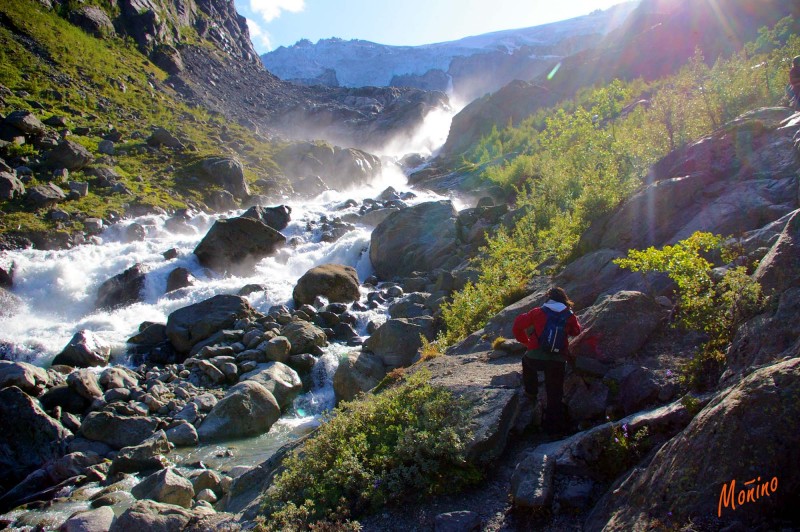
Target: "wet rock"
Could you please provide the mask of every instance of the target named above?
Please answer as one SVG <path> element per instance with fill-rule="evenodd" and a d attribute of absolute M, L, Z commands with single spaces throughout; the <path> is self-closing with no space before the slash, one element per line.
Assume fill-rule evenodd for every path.
<path fill-rule="evenodd" d="M 114 448 L 119 449 L 138 445 L 153 435 L 159 422 L 154 418 L 141 416 L 124 416 L 104 411 L 102 412 L 93 412 L 86 416 L 81 425 L 81 432 L 85 438 L 105 443 Z"/>
<path fill-rule="evenodd" d="M 397 276 L 409 276 L 415 271 L 430 271 L 436 268 L 446 268 L 448 264 L 458 261 L 456 253 L 456 212 L 451 201 L 441 201 L 423 203 L 392 214 L 376 227 L 371 236 L 370 258 L 379 277 L 387 279 Z"/>
<path fill-rule="evenodd" d="M 54 168 L 65 168 L 71 171 L 81 170 L 91 163 L 94 159 L 90 152 L 80 144 L 69 140 L 65 140 L 59 143 L 57 147 L 49 152 L 46 159 L 48 165 Z"/>
<path fill-rule="evenodd" d="M 62 189 L 53 183 L 35 186 L 28 189 L 25 199 L 26 204 L 32 208 L 37 209 L 42 209 L 52 207 L 66 199 L 66 195 Z"/>
<path fill-rule="evenodd" d="M 71 516 L 59 529 L 60 532 L 106 532 L 111 528 L 115 515 L 112 509 L 106 505 L 97 509 L 80 511 Z"/>
<path fill-rule="evenodd" d="M 317 296 L 322 296 L 332 302 L 348 302 L 357 301 L 360 297 L 358 276 L 355 269 L 351 267 L 337 264 L 326 264 L 313 268 L 305 273 L 299 280 L 293 291 L 293 298 L 297 307 L 306 304 L 312 304 Z"/>
<path fill-rule="evenodd" d="M 191 507 L 194 496 L 194 490 L 190 481 L 181 475 L 173 468 L 168 468 L 152 474 L 131 489 L 131 492 L 138 500 L 147 499 L 166 504 L 171 504 L 187 508 Z"/>
<path fill-rule="evenodd" d="M 76 333 L 61 353 L 56 356 L 53 360 L 53 365 L 62 365 L 82 368 L 107 365 L 109 358 L 111 349 L 110 345 L 89 330 L 81 330 Z"/>
<path fill-rule="evenodd" d="M 254 293 L 261 292 L 265 292 L 267 288 L 263 285 L 259 284 L 248 284 L 241 288 L 237 294 L 238 295 L 243 297 L 248 296 Z"/>
<path fill-rule="evenodd" d="M 309 353 L 300 353 L 302 354 L 290 355 L 287 364 L 301 374 L 304 374 L 310 372 L 318 360 L 315 356 Z"/>
<path fill-rule="evenodd" d="M 294 399 L 302 391 L 303 387 L 301 380 L 295 371 L 285 364 L 278 362 L 269 362 L 271 363 L 258 365 L 256 369 L 241 376 L 241 382 L 251 381 L 259 383 L 273 395 L 281 409 L 285 409 L 291 405 Z"/>
<path fill-rule="evenodd" d="M 265 433 L 280 418 L 280 408 L 274 396 L 262 385 L 253 381 L 244 381 L 231 388 L 223 399 L 214 406 L 198 429 L 198 434 L 201 441 L 217 441 L 234 439 L 242 437 L 259 435 Z"/>
<path fill-rule="evenodd" d="M 184 420 L 180 420 L 173 426 L 166 430 L 166 436 L 169 442 L 173 444 L 177 447 L 192 447 L 197 445 L 199 441 L 199 437 L 196 428 L 189 422 Z"/>
<path fill-rule="evenodd" d="M 99 288 L 95 304 L 98 309 L 113 309 L 132 304 L 141 301 L 141 293 L 145 287 L 146 275 L 142 265 L 136 263 L 135 265 L 121 273 L 105 281 Z"/>
<path fill-rule="evenodd" d="M 96 218 L 87 218 L 83 220 L 84 228 L 88 234 L 93 235 L 98 235 L 103 232 L 104 228 L 104 223 L 102 219 Z"/>
<path fill-rule="evenodd" d="M 26 393 L 35 397 L 41 395 L 51 380 L 45 370 L 34 365 L 23 362 L 12 362 L 4 360 L 0 362 L 0 389 L 15 386 Z"/>
<path fill-rule="evenodd" d="M 418 350 L 422 347 L 421 335 L 432 341 L 434 334 L 433 319 L 423 318 L 412 320 L 404 319 L 391 319 L 379 327 L 364 343 L 364 348 L 377 356 L 388 369 L 408 366 L 418 358 Z"/>
<path fill-rule="evenodd" d="M 258 220 L 278 231 L 281 231 L 286 228 L 291 220 L 291 207 L 287 205 L 279 205 L 281 206 L 270 207 L 252 206 L 240 216 Z"/>
<path fill-rule="evenodd" d="M 323 331 L 317 327 L 307 322 L 301 321 L 296 321 L 290 323 L 281 329 L 281 335 L 288 339 L 291 345 L 290 354 L 313 353 L 315 348 L 327 346 L 327 337 Z"/>
<path fill-rule="evenodd" d="M 252 316 L 255 312 L 246 299 L 238 296 L 228 295 L 218 295 L 204 301 L 174 311 L 168 318 L 166 332 L 168 338 L 177 351 L 182 354 L 187 354 L 197 344 L 207 339 L 216 333 L 232 326 L 238 319 Z"/>
<path fill-rule="evenodd" d="M 187 268 L 180 267 L 173 270 L 170 273 L 167 279 L 166 293 L 168 293 L 183 288 L 193 286 L 196 279 Z"/>
<path fill-rule="evenodd" d="M 138 223 L 132 223 L 125 228 L 125 238 L 127 242 L 145 241 L 146 236 L 146 232 L 145 227 Z"/>
<path fill-rule="evenodd" d="M 194 251 L 202 265 L 218 271 L 225 271 L 246 272 L 260 259 L 273 253 L 280 247 L 284 245 L 286 240 L 284 236 L 274 229 L 256 219 L 240 217 L 226 220 L 218 220 L 212 227 Z"/>
<path fill-rule="evenodd" d="M 377 385 L 386 375 L 386 371 L 380 358 L 369 352 L 356 352 L 350 353 L 340 361 L 333 379 L 333 386 L 337 403 L 341 401 L 349 401 L 353 399 L 360 393 L 369 391 Z"/>
<path fill-rule="evenodd" d="M 32 471 L 48 461 L 62 456 L 66 450 L 66 439 L 70 434 L 60 423 L 49 416 L 41 409 L 37 401 L 18 388 L 11 387 L 0 390 L 0 424 L 3 428 L 0 434 L 0 468 L 3 472 L 0 482 L 0 489 L 8 490 Z"/>
<path fill-rule="evenodd" d="M 160 430 L 138 445 L 122 448 L 112 462 L 109 474 L 145 472 L 167 467 L 167 461 L 163 455 L 170 453 L 170 447 L 168 439 L 164 431 Z"/>
<path fill-rule="evenodd" d="M 264 347 L 264 354 L 267 360 L 277 362 L 286 363 L 289 359 L 292 346 L 290 342 L 286 337 L 278 336 L 267 341 Z"/>
<path fill-rule="evenodd" d="M 0 172 L 0 200 L 12 200 L 22 198 L 26 192 L 24 184 L 14 175 L 8 172 Z"/>
<path fill-rule="evenodd" d="M 275 154 L 275 161 L 289 178 L 298 178 L 308 176 L 324 176 L 324 184 L 328 187 L 339 190 L 358 184 L 367 183 L 381 171 L 381 161 L 375 156 L 360 150 L 340 147 L 322 143 L 308 142 L 296 142 L 287 146 L 282 150 Z"/>

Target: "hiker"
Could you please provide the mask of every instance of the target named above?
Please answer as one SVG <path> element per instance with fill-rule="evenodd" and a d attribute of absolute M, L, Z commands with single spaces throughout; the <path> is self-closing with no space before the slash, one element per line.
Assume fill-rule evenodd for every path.
<path fill-rule="evenodd" d="M 566 362 L 575 363 L 568 351 L 568 337 L 578 335 L 582 329 L 571 309 L 573 303 L 562 288 L 554 287 L 547 292 L 548 301 L 544 304 L 518 316 L 513 323 L 513 333 L 516 339 L 528 348 L 522 358 L 523 382 L 525 393 L 534 403 L 537 399 L 538 387 L 538 371 L 544 371 L 547 404 L 543 424 L 544 429 L 558 431 L 564 428 L 566 420 L 565 409 L 562 403 L 564 378 Z"/>
<path fill-rule="evenodd" d="M 800 109 L 800 55 L 793 58 L 793 65 L 789 72 L 789 81 L 791 96 L 790 105 L 796 109 Z"/>

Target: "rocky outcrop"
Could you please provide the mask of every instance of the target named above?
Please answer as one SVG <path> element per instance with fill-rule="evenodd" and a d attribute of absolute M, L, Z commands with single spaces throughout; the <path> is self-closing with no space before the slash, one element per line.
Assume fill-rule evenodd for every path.
<path fill-rule="evenodd" d="M 457 254 L 456 212 L 451 201 L 440 201 L 423 203 L 391 214 L 372 231 L 370 246 L 370 259 L 379 278 L 390 279 L 396 276 L 410 276 L 413 271 L 430 271 L 437 268 L 455 267 L 460 261 Z"/>
<path fill-rule="evenodd" d="M 218 271 L 246 272 L 260 259 L 273 253 L 286 242 L 286 238 L 282 234 L 258 220 L 246 217 L 239 217 L 231 219 L 217 221 L 194 250 L 201 264 Z"/>
<path fill-rule="evenodd" d="M 81 425 L 80 431 L 84 437 L 90 440 L 102 442 L 114 448 L 119 449 L 138 445 L 153 435 L 158 424 L 156 418 L 140 416 L 123 416 L 109 412 L 93 412 L 86 416 Z"/>
<path fill-rule="evenodd" d="M 81 330 L 76 333 L 64 349 L 53 360 L 53 365 L 62 365 L 85 368 L 85 367 L 104 366 L 108 364 L 111 348 L 106 342 L 90 331 L 86 330 Z"/>
<path fill-rule="evenodd" d="M 83 146 L 75 142 L 69 140 L 65 140 L 59 143 L 57 147 L 49 152 L 47 156 L 47 163 L 54 168 L 65 168 L 70 171 L 81 170 L 91 163 L 94 159 L 91 153 Z"/>
<path fill-rule="evenodd" d="M 136 502 L 116 519 L 112 525 L 109 532 L 139 532 L 145 530 L 163 532 L 168 532 L 176 530 L 183 530 L 192 518 L 192 512 L 180 506 L 160 503 L 149 500 L 142 500 Z"/>
<path fill-rule="evenodd" d="M 263 434 L 279 419 L 281 411 L 276 399 L 264 386 L 254 381 L 244 381 L 231 388 L 223 399 L 218 402 L 210 412 L 198 429 L 200 440 L 204 442 L 221 441 Z"/>
<path fill-rule="evenodd" d="M 360 298 L 358 274 L 353 267 L 336 264 L 326 264 L 309 269 L 298 281 L 293 291 L 293 297 L 295 304 L 298 308 L 304 304 L 313 304 L 317 296 L 325 297 L 328 301 L 348 303 L 356 301 Z"/>
<path fill-rule="evenodd" d="M 115 30 L 111 20 L 105 11 L 95 6 L 83 6 L 69 13 L 68 18 L 70 22 L 81 28 L 88 33 L 100 38 L 115 36 Z"/>
<path fill-rule="evenodd" d="M 168 318 L 166 330 L 167 336 L 174 347 L 179 353 L 188 354 L 194 345 L 210 337 L 215 333 L 231 325 L 238 319 L 252 315 L 254 310 L 246 299 L 238 296 L 226 295 L 217 295 L 205 301 L 176 310 Z"/>
<path fill-rule="evenodd" d="M 291 144 L 279 152 L 275 156 L 276 161 L 283 170 L 287 177 L 294 178 L 313 176 L 321 176 L 322 180 L 329 188 L 341 190 L 368 183 L 373 179 L 378 176 L 381 170 L 381 162 L 378 157 L 357 149 L 343 148 L 323 143 L 301 142 Z"/>
<path fill-rule="evenodd" d="M 0 200 L 12 200 L 22 198 L 26 192 L 24 184 L 13 174 L 8 172 L 0 172 Z"/>
<path fill-rule="evenodd" d="M 757 371 L 732 388 L 721 392 L 692 422 L 685 430 L 662 447 L 647 467 L 633 470 L 607 493 L 587 521 L 587 529 L 621 530 L 644 529 L 653 526 L 669 515 L 670 521 L 679 526 L 697 519 L 714 519 L 718 527 L 733 525 L 753 529 L 773 526 L 776 521 L 796 517 L 796 506 L 791 502 L 799 487 L 797 478 L 791 474 L 800 459 L 797 421 L 800 417 L 800 358 L 792 359 Z"/>
<path fill-rule="evenodd" d="M 141 264 L 135 264 L 135 265 L 102 283 L 98 289 L 97 297 L 95 302 L 96 308 L 101 308 L 112 309 L 132 304 L 141 300 L 141 293 L 144 288 L 146 280 L 146 275 Z"/>
<path fill-rule="evenodd" d="M 285 364 L 278 362 L 272 362 L 265 364 L 261 364 L 252 371 L 241 375 L 240 382 L 252 381 L 260 384 L 272 394 L 281 409 L 285 409 L 291 406 L 295 397 L 301 393 L 303 385 L 297 373 L 291 368 Z"/>
<path fill-rule="evenodd" d="M 281 231 L 286 228 L 291 220 L 291 207 L 287 205 L 281 205 L 273 207 L 268 207 L 254 206 L 250 208 L 241 215 L 243 217 L 256 219 L 271 227 L 277 231 Z"/>
<path fill-rule="evenodd" d="M 240 200 L 246 200 L 250 195 L 249 187 L 244 175 L 244 170 L 241 162 L 235 159 L 223 157 L 209 157 L 200 162 L 199 167 L 204 177 L 211 182 L 220 186 L 227 191 Z"/>
<path fill-rule="evenodd" d="M 46 185 L 38 185 L 28 189 L 25 198 L 26 204 L 32 208 L 37 209 L 49 208 L 65 200 L 67 196 L 61 188 L 51 182 Z"/>
<path fill-rule="evenodd" d="M 410 366 L 418 357 L 418 351 L 422 346 L 421 336 L 432 342 L 435 332 L 433 319 L 424 317 L 411 319 L 403 318 L 391 319 L 379 327 L 364 343 L 364 349 L 373 353 L 389 369 Z"/>

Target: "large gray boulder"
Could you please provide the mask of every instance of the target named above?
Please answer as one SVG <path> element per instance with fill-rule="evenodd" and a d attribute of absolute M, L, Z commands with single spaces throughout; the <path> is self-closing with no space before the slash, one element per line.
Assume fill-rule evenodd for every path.
<path fill-rule="evenodd" d="M 260 364 L 253 370 L 240 376 L 240 382 L 250 381 L 259 383 L 273 395 L 281 409 L 285 409 L 291 405 L 295 397 L 302 392 L 303 386 L 301 379 L 295 371 L 285 364 L 278 362 L 272 362 L 265 364 Z"/>
<path fill-rule="evenodd" d="M 240 216 L 259 220 L 268 226 L 278 231 L 281 231 L 286 228 L 291 220 L 291 207 L 287 205 L 281 205 L 273 207 L 252 206 Z"/>
<path fill-rule="evenodd" d="M 294 178 L 313 176 L 322 176 L 326 185 L 330 188 L 340 190 L 369 182 L 381 172 L 381 163 L 378 157 L 357 149 L 343 148 L 323 143 L 313 142 L 296 142 L 287 146 L 274 155 L 275 160 L 287 177 Z"/>
<path fill-rule="evenodd" d="M 451 201 L 438 201 L 424 203 L 395 212 L 390 215 L 376 227 L 371 236 L 370 249 L 370 259 L 378 276 L 387 280 L 396 276 L 408 277 L 415 271 L 429 271 L 439 268 L 455 267 L 460 261 L 457 255 L 457 241 L 456 212 Z"/>
<path fill-rule="evenodd" d="M 378 328 L 364 343 L 365 350 L 374 353 L 388 369 L 408 366 L 417 359 L 418 351 L 422 345 L 421 335 L 426 337 L 429 341 L 433 340 L 435 332 L 432 318 L 418 318 L 414 319 L 401 318 L 389 320 Z"/>
<path fill-rule="evenodd" d="M 679 525 L 712 517 L 718 529 L 734 525 L 741 529 L 771 529 L 782 519 L 797 513 L 796 496 L 800 487 L 800 479 L 794 474 L 800 459 L 800 358 L 792 359 L 758 370 L 735 386 L 719 393 L 694 419 L 688 427 L 661 448 L 645 469 L 635 469 L 616 483 L 596 506 L 585 526 L 587 530 L 643 530 L 660 526 L 663 518 L 669 514 L 672 522 Z"/>
<path fill-rule="evenodd" d="M 288 324 L 281 329 L 281 335 L 288 339 L 291 345 L 290 355 L 306 353 L 312 353 L 317 348 L 327 346 L 327 336 L 323 330 L 308 322 L 302 321 L 295 321 Z"/>
<path fill-rule="evenodd" d="M 593 358 L 605 362 L 624 360 L 634 355 L 643 347 L 647 340 L 665 321 L 670 311 L 651 298 L 640 292 L 623 291 L 600 299 L 596 304 L 579 315 L 579 320 L 583 328 L 582 333 L 571 342 L 570 350 L 573 355 Z"/>
<path fill-rule="evenodd" d="M 282 234 L 258 220 L 244 217 L 216 221 L 194 251 L 202 265 L 220 271 L 246 272 L 260 259 L 273 253 L 285 243 L 286 239 Z"/>
<path fill-rule="evenodd" d="M 359 393 L 366 392 L 374 388 L 386 376 L 386 371 L 380 358 L 369 352 L 355 351 L 350 353 L 340 361 L 333 379 L 333 386 L 337 402 L 344 401 L 349 401 L 355 398 Z"/>
<path fill-rule="evenodd" d="M 177 530 L 183 530 L 192 518 L 193 514 L 181 506 L 158 503 L 151 500 L 141 500 L 136 502 L 116 519 L 108 532 L 140 532 L 144 531 L 153 532 L 173 532 Z"/>
<path fill-rule="evenodd" d="M 60 423 L 49 416 L 43 411 L 38 402 L 16 387 L 10 387 L 0 390 L 0 425 L 3 429 L 0 434 L 0 469 L 4 472 L 0 477 L 0 487 L 4 492 L 24 478 L 27 474 L 43 465 L 47 461 L 55 459 L 65 454 L 69 432 Z"/>
<path fill-rule="evenodd" d="M 68 140 L 64 140 L 58 144 L 58 146 L 49 152 L 46 159 L 48 165 L 54 168 L 65 168 L 70 171 L 76 171 L 82 169 L 91 163 L 94 159 L 91 153 L 81 145 L 75 142 Z"/>
<path fill-rule="evenodd" d="M 32 112 L 25 110 L 16 110 L 8 114 L 3 123 L 15 128 L 25 135 L 36 137 L 43 135 L 46 131 L 46 127 Z"/>
<path fill-rule="evenodd" d="M 166 330 L 167 336 L 175 349 L 182 354 L 188 354 L 194 345 L 220 331 L 233 325 L 236 320 L 252 316 L 255 311 L 250 305 L 246 298 L 232 295 L 218 295 L 204 301 L 174 311 L 168 318 Z"/>
<path fill-rule="evenodd" d="M 98 289 L 97 297 L 95 303 L 96 308 L 101 309 L 113 309 L 132 304 L 141 301 L 141 294 L 144 289 L 146 280 L 146 275 L 141 264 L 136 264 L 123 272 L 103 282 Z"/>
<path fill-rule="evenodd" d="M 80 431 L 86 439 L 102 442 L 116 449 L 137 446 L 153 435 L 159 422 L 154 418 L 141 416 L 122 416 L 111 412 L 101 411 L 99 412 L 91 412 L 82 422 Z"/>
<path fill-rule="evenodd" d="M 247 182 L 245 178 L 242 163 L 235 159 L 224 157 L 210 157 L 203 160 L 200 164 L 200 168 L 207 179 L 214 183 L 219 185 L 229 192 L 235 197 L 241 200 L 248 198 L 250 195 L 250 191 Z M 274 228 L 279 230 L 282 228 Z"/>
<path fill-rule="evenodd" d="M 74 367 L 83 368 L 108 365 L 111 350 L 111 346 L 94 333 L 88 330 L 79 330 L 61 352 L 53 360 L 52 365 L 64 365 Z"/>
<path fill-rule="evenodd" d="M 35 209 L 39 209 L 51 207 L 65 200 L 67 196 L 61 188 L 51 182 L 47 184 L 34 186 L 28 189 L 25 198 L 25 203 Z"/>
<path fill-rule="evenodd" d="M 12 200 L 22 198 L 25 194 L 25 186 L 16 176 L 8 172 L 0 172 L 0 200 Z"/>
<path fill-rule="evenodd" d="M 275 398 L 263 385 L 253 381 L 244 381 L 231 388 L 223 399 L 218 402 L 212 409 L 199 427 L 198 432 L 201 441 L 206 442 L 231 440 L 266 433 L 279 418 L 281 413 L 280 407 Z"/>
<path fill-rule="evenodd" d="M 194 490 L 191 482 L 180 474 L 173 468 L 167 468 L 152 474 L 131 489 L 131 493 L 138 499 L 147 499 L 166 504 L 170 504 L 187 508 L 191 508 L 194 495 Z"/>
<path fill-rule="evenodd" d="M 122 448 L 112 462 L 109 472 L 109 474 L 120 473 L 132 473 L 156 470 L 166 468 L 166 460 L 162 455 L 170 453 L 170 446 L 167 436 L 162 429 L 138 445 Z"/>
<path fill-rule="evenodd" d="M 95 509 L 80 511 L 69 518 L 60 528 L 60 532 L 107 532 L 111 527 L 115 517 L 113 509 L 108 506 L 104 506 Z"/>
<path fill-rule="evenodd" d="M 348 303 L 360 299 L 358 274 L 353 267 L 336 264 L 324 264 L 313 268 L 306 272 L 299 280 L 293 291 L 293 297 L 297 309 L 304 304 L 313 304 L 317 296 L 323 296 L 331 302 L 341 302 Z"/>
<path fill-rule="evenodd" d="M 165 146 L 177 150 L 181 150 L 185 149 L 185 145 L 176 137 L 166 129 L 159 127 L 158 126 L 146 140 L 147 144 L 154 147 Z"/>
<path fill-rule="evenodd" d="M 19 388 L 26 393 L 35 397 L 41 395 L 50 381 L 48 374 L 44 369 L 24 362 L 13 362 L 4 360 L 0 362 L 0 389 L 15 386 Z"/>

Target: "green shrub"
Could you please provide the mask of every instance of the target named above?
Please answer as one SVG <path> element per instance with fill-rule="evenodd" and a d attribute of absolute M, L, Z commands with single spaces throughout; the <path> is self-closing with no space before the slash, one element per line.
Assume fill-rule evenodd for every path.
<path fill-rule="evenodd" d="M 276 480 L 267 493 L 264 528 L 270 530 L 291 530 L 306 529 L 315 523 L 337 523 L 347 526 L 349 518 L 405 498 L 455 490 L 478 479 L 476 470 L 465 461 L 465 443 L 469 435 L 463 430 L 467 423 L 465 406 L 447 390 L 430 384 L 428 374 L 421 369 L 401 383 L 388 388 L 380 394 L 340 405 L 325 421 L 316 435 L 284 462 L 285 470 Z"/>
<path fill-rule="evenodd" d="M 650 447 L 648 439 L 649 431 L 648 427 L 641 427 L 634 434 L 629 434 L 628 424 L 613 425 L 609 439 L 601 449 L 598 461 L 600 473 L 608 479 L 614 479 L 637 463 Z"/>
<path fill-rule="evenodd" d="M 712 252 L 720 253 L 725 262 L 731 262 L 736 258 L 734 250 L 723 248 L 723 238 L 708 233 L 696 232 L 687 239 L 660 249 L 630 250 L 626 258 L 615 259 L 614 263 L 623 268 L 641 272 L 646 276 L 650 271 L 666 273 L 678 286 L 677 323 L 695 331 L 705 333 L 708 339 L 693 358 L 682 369 L 682 380 L 695 389 L 705 389 L 716 383 L 725 361 L 724 352 L 739 324 L 762 309 L 764 301 L 760 285 L 748 275 L 746 267 L 729 268 L 719 280 L 712 275 L 713 263 L 706 258 Z"/>

